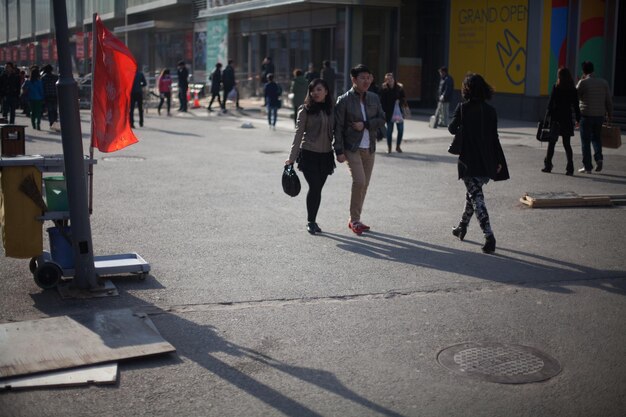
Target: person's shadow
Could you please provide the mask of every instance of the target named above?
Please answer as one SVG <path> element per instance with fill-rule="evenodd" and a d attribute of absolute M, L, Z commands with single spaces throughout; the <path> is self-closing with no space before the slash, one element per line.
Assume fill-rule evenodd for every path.
<path fill-rule="evenodd" d="M 479 243 L 466 240 L 462 244 L 470 246 L 467 251 L 382 233 L 369 231 L 359 237 L 340 235 L 326 232 L 320 235 L 337 242 L 337 247 L 360 255 L 468 276 L 500 283 L 532 287 L 554 292 L 569 293 L 573 292 L 566 286 L 576 285 L 584 285 L 626 295 L 626 284 L 615 283 L 614 286 L 599 282 L 598 279 L 622 278 L 626 275 L 626 271 L 604 271 L 568 262 L 559 261 L 546 257 L 514 250 L 499 246 L 494 254 L 488 255 L 480 253 Z M 565 281 L 567 285 L 561 285 Z"/>
<path fill-rule="evenodd" d="M 60 300 L 55 291 L 45 291 L 31 295 L 37 309 L 51 316 L 67 315 L 87 315 L 95 303 L 106 302 L 107 309 L 130 308 L 134 311 L 147 313 L 165 340 L 176 348 L 176 354 L 136 359 L 122 364 L 126 369 L 139 369 L 171 366 L 181 363 L 179 356 L 186 357 L 207 370 L 278 411 L 288 416 L 301 417 L 321 417 L 321 414 L 269 385 L 254 378 L 253 374 L 265 368 L 270 368 L 284 373 L 301 381 L 315 386 L 382 415 L 393 417 L 403 417 L 401 414 L 368 399 L 346 386 L 331 372 L 321 369 L 303 367 L 285 362 L 253 349 L 230 342 L 219 335 L 218 329 L 210 325 L 200 325 L 133 296 L 128 291 L 143 288 L 163 288 L 152 275 L 146 281 L 138 282 L 134 278 L 122 277 L 114 278 L 120 296 L 101 300 Z M 233 366 L 218 357 L 224 354 L 238 359 Z"/>

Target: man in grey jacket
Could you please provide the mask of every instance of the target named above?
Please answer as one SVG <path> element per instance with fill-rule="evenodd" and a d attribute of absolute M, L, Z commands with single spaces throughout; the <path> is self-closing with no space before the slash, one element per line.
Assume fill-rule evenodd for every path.
<path fill-rule="evenodd" d="M 373 78 L 371 72 L 365 65 L 360 64 L 351 69 L 352 88 L 338 98 L 335 108 L 335 140 L 334 144 L 337 161 L 342 163 L 346 160 L 352 177 L 352 185 L 350 207 L 350 216 L 348 227 L 355 233 L 359 235 L 371 228 L 361 222 L 361 212 L 373 169 L 376 149 L 376 131 L 385 125 L 385 116 L 378 95 L 368 91 Z"/>
<path fill-rule="evenodd" d="M 436 111 L 436 120 L 439 127 L 447 127 L 449 123 L 449 106 L 454 88 L 454 82 L 452 78 L 448 73 L 448 68 L 444 66 L 439 68 L 440 81 L 438 91 L 438 105 Z"/>
<path fill-rule="evenodd" d="M 583 76 L 577 85 L 577 89 L 581 114 L 580 125 L 580 130 L 583 160 L 583 167 L 579 169 L 579 173 L 591 173 L 592 168 L 591 153 L 591 145 L 593 145 L 594 153 L 593 157 L 596 163 L 596 172 L 603 170 L 603 161 L 601 137 L 601 131 L 604 120 L 610 121 L 612 116 L 613 106 L 608 84 L 604 79 L 593 77 L 594 67 L 593 63 L 589 61 L 584 61 L 582 65 Z"/>

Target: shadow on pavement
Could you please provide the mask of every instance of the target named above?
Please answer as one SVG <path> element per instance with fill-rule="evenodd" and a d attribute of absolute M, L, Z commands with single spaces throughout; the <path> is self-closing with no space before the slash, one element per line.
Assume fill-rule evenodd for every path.
<path fill-rule="evenodd" d="M 606 285 L 597 285 L 597 279 L 625 278 L 626 271 L 604 271 L 525 252 L 510 250 L 505 247 L 498 247 L 495 254 L 486 255 L 481 252 L 479 247 L 483 242 L 474 242 L 467 239 L 462 244 L 473 246 L 471 251 L 461 250 L 396 236 L 370 231 L 359 237 L 340 235 L 326 232 L 320 235 L 336 241 L 338 248 L 361 255 L 381 259 L 468 276 L 500 283 L 529 286 L 551 292 L 572 293 L 571 289 L 556 283 L 567 280 L 568 285 L 583 285 L 608 290 Z M 624 288 L 616 287 L 610 291 L 626 295 Z M 519 256 L 514 258 L 507 253 Z"/>
<path fill-rule="evenodd" d="M 321 417 L 322 415 L 265 383 L 256 380 L 252 375 L 266 368 L 276 370 L 304 382 L 315 386 L 382 415 L 393 417 L 403 417 L 403 415 L 369 400 L 347 387 L 332 373 L 326 370 L 302 367 L 286 363 L 254 349 L 232 343 L 220 336 L 218 329 L 210 325 L 200 325 L 155 305 L 149 304 L 127 292 L 129 290 L 156 288 L 163 288 L 154 277 L 150 276 L 146 281 L 142 282 L 126 277 L 114 277 L 115 283 L 118 288 L 119 297 L 107 298 L 107 309 L 130 308 L 135 311 L 145 312 L 152 318 L 164 339 L 176 347 L 176 354 L 147 358 L 141 358 L 122 363 L 126 369 L 142 369 L 171 366 L 182 363 L 178 356 L 186 357 L 205 369 L 285 415 L 296 417 Z M 101 300 L 61 300 L 55 291 L 49 290 L 31 296 L 39 310 L 51 316 L 58 316 L 62 310 L 80 310 L 81 313 L 74 312 L 65 314 L 86 314 L 85 309 L 93 309 Z M 233 366 L 217 357 L 224 354 L 236 360 Z M 264 347 L 263 340 L 259 340 L 259 346 Z M 112 389 L 104 386 L 100 389 Z"/>

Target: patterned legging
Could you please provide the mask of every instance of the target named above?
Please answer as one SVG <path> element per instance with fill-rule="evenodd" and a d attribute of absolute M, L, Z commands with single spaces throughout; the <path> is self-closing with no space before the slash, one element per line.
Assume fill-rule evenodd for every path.
<path fill-rule="evenodd" d="M 475 213 L 485 237 L 493 235 L 493 233 L 490 225 L 488 212 L 485 204 L 483 191 L 482 188 L 490 179 L 486 177 L 463 177 L 462 179 L 467 189 L 465 207 L 460 223 L 466 226 L 468 225 L 474 213 Z"/>

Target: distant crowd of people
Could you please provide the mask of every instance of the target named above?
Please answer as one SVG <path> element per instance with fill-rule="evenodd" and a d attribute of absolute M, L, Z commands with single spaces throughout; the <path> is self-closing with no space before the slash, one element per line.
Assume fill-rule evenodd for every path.
<path fill-rule="evenodd" d="M 58 77 L 53 71 L 53 67 L 48 64 L 41 68 L 35 65 L 30 67 L 28 71 L 19 69 L 11 62 L 7 62 L 0 70 L 0 103 L 2 118 L 7 120 L 8 124 L 15 124 L 15 118 L 18 110 L 31 119 L 32 129 L 41 130 L 41 120 L 44 114 L 47 114 L 50 130 L 59 130 L 58 119 L 58 105 L 56 85 Z"/>

